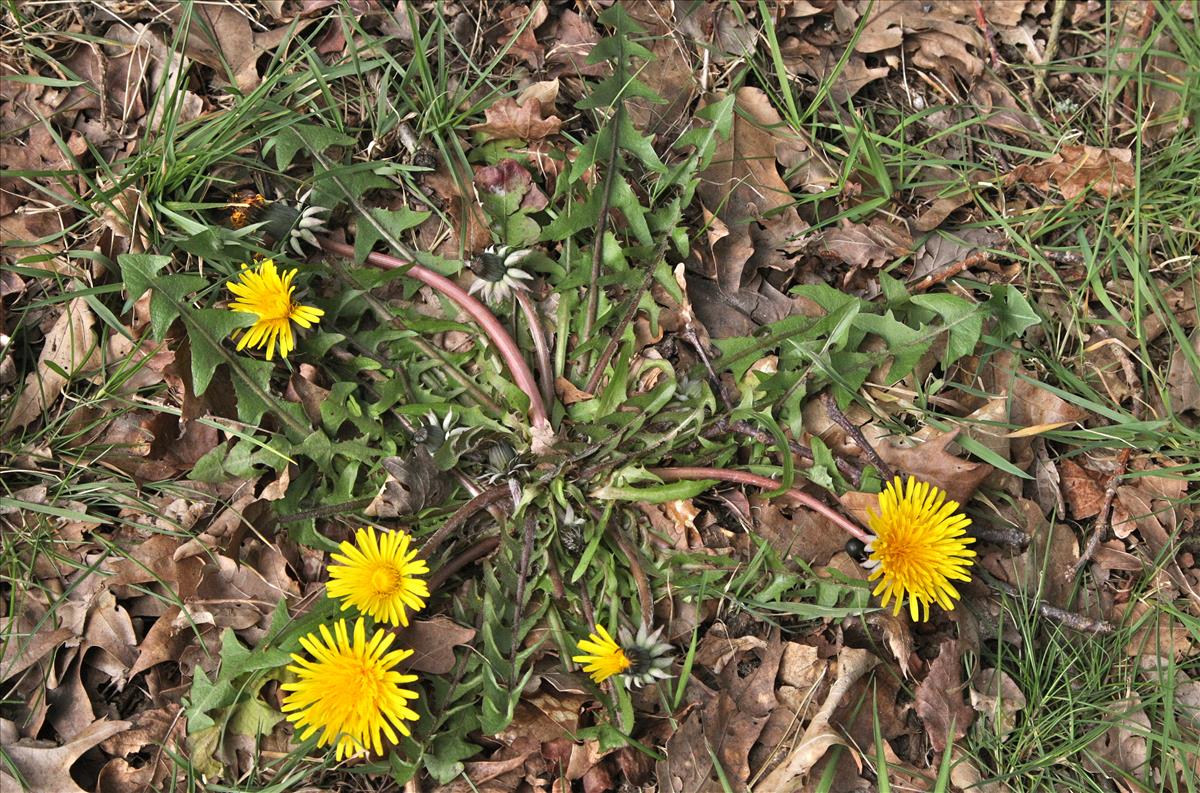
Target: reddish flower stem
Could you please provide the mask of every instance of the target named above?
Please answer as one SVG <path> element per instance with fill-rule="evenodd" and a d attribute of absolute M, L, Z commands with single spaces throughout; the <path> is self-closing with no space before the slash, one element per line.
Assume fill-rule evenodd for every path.
<path fill-rule="evenodd" d="M 367 262 L 381 269 L 401 269 L 409 276 L 433 288 L 451 300 L 478 323 L 495 346 L 508 368 L 516 384 L 530 398 L 529 414 L 534 427 L 549 428 L 548 414 L 537 384 L 518 347 L 501 323 L 488 308 L 453 281 L 416 263 L 385 254 L 370 252 L 367 256 Z M 322 238 L 318 241 L 326 252 L 352 259 L 355 251 L 350 245 L 327 238 Z"/>
<path fill-rule="evenodd" d="M 726 482 L 750 485 L 765 489 L 774 490 L 780 488 L 780 483 L 772 478 L 741 471 L 702 467 L 668 467 L 647 469 L 667 482 L 677 481 L 714 479 Z M 853 522 L 816 498 L 793 487 L 786 494 L 811 510 L 827 518 L 852 536 L 866 543 L 873 538 Z"/>

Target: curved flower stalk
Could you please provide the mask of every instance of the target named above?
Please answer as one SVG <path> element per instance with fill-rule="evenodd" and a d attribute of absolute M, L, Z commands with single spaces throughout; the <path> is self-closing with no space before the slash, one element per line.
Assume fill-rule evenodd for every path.
<path fill-rule="evenodd" d="M 508 368 L 516 384 L 530 399 L 529 413 L 535 432 L 535 440 L 547 446 L 552 434 L 546 407 L 531 370 L 527 366 L 519 348 L 500 322 L 488 308 L 453 281 L 418 264 L 385 254 L 371 252 L 366 256 L 369 263 L 382 269 L 401 269 L 409 276 L 429 286 L 449 298 L 479 324 L 492 342 Z M 323 251 L 352 259 L 355 250 L 350 245 L 324 237 L 318 239 Z"/>

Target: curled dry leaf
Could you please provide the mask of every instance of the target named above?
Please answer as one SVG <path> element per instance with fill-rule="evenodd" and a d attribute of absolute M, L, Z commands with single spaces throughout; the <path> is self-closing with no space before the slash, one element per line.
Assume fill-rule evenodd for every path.
<path fill-rule="evenodd" d="M 101 742 L 131 727 L 128 721 L 101 721 L 95 722 L 68 743 L 58 746 L 42 741 L 25 740 L 2 744 L 2 749 L 26 783 L 29 793 L 87 793 L 72 780 L 70 770 L 79 757 Z M 4 790 L 22 790 L 21 785 L 5 786 Z"/>
<path fill-rule="evenodd" d="M 398 639 L 397 646 L 413 648 L 414 653 L 405 663 L 406 669 L 429 674 L 449 674 L 455 666 L 454 647 L 467 645 L 474 637 L 476 630 L 459 625 L 446 616 L 439 615 L 430 619 L 413 621 L 408 627 L 394 630 Z"/>
<path fill-rule="evenodd" d="M 1007 673 L 996 669 L 986 669 L 978 672 L 971 681 L 970 696 L 972 706 L 993 723 L 999 736 L 1003 738 L 1015 728 L 1016 716 L 1027 704 L 1025 695 Z"/>
<path fill-rule="evenodd" d="M 830 723 L 831 716 L 853 684 L 877 664 L 879 659 L 866 650 L 846 648 L 838 654 L 838 673 L 821 708 L 813 718 L 800 739 L 793 747 L 783 762 L 757 784 L 754 789 L 760 793 L 792 789 L 797 778 L 804 778 L 832 745 L 846 743 Z"/>
<path fill-rule="evenodd" d="M 22 389 L 16 398 L 2 431 L 8 433 L 26 426 L 55 402 L 70 378 L 93 364 L 96 358 L 95 316 L 83 298 L 75 298 L 68 303 L 47 335 L 35 371 L 28 374 Z M 60 370 L 66 373 L 66 377 L 60 374 Z"/>
<path fill-rule="evenodd" d="M 964 702 L 961 654 L 956 640 L 949 640 L 942 643 L 940 653 L 930 666 L 927 676 L 918 686 L 916 692 L 916 712 L 924 722 L 934 751 L 942 752 L 950 741 L 956 741 L 964 736 L 974 719 L 974 711 Z"/>
<path fill-rule="evenodd" d="M 914 444 L 906 439 L 903 446 L 894 442 L 884 429 L 876 425 L 868 425 L 862 429 L 869 440 L 875 447 L 880 456 L 901 475 L 911 475 L 945 490 L 949 498 L 965 505 L 979 486 L 995 469 L 987 463 L 968 461 L 952 454 L 946 450 L 958 434 L 958 430 L 938 433 L 922 443 Z"/>
<path fill-rule="evenodd" d="M 385 458 L 381 463 L 388 476 L 379 493 L 363 512 L 368 516 L 390 518 L 417 513 L 427 505 L 439 502 L 445 494 L 447 484 L 444 476 L 436 467 L 428 452 L 422 446 L 416 446 L 408 456 Z"/>
<path fill-rule="evenodd" d="M 1116 196 L 1133 186 L 1135 176 L 1132 164 L 1132 153 L 1129 149 L 1113 148 L 1100 148 L 1086 146 L 1067 146 L 1040 163 L 1018 165 L 1006 178 L 1007 184 L 1024 183 L 1032 185 L 1043 191 L 1049 191 L 1052 184 L 1056 186 L 1066 200 L 1071 200 L 1081 195 L 1090 188 L 1102 196 Z"/>
<path fill-rule="evenodd" d="M 1153 735 L 1153 729 L 1137 694 L 1132 692 L 1128 698 L 1113 704 L 1105 710 L 1116 723 L 1084 749 L 1084 768 L 1103 774 L 1109 778 L 1120 778 L 1122 771 L 1141 777 L 1141 770 L 1148 760 L 1147 735 Z"/>
<path fill-rule="evenodd" d="M 471 129 L 481 135 L 485 141 L 514 138 L 526 141 L 535 141 L 557 134 L 561 128 L 561 119 L 554 115 L 544 118 L 542 106 L 537 96 L 531 95 L 522 100 L 520 104 L 512 98 L 501 99 L 485 110 L 485 122 L 473 125 Z"/>

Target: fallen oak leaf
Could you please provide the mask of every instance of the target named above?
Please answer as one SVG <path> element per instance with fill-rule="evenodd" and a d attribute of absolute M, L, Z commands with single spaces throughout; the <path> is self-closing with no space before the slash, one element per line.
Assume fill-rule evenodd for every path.
<path fill-rule="evenodd" d="M 925 722 L 931 743 L 936 752 L 944 751 L 947 744 L 963 737 L 974 719 L 974 710 L 964 702 L 961 675 L 961 654 L 956 640 L 949 640 L 942 643 L 940 653 L 930 666 L 928 675 L 917 687 L 915 698 L 917 715 Z"/>
<path fill-rule="evenodd" d="M 72 780 L 70 770 L 79 757 L 101 742 L 128 729 L 132 724 L 127 721 L 111 721 L 97 720 L 73 740 L 61 746 L 55 746 L 44 741 L 24 740 L 0 746 L 25 783 L 24 789 L 32 793 L 87 793 Z"/>
<path fill-rule="evenodd" d="M 1027 183 L 1045 192 L 1049 191 L 1053 182 L 1066 200 L 1074 199 L 1090 189 L 1103 196 L 1117 196 L 1134 185 L 1135 173 L 1131 162 L 1133 153 L 1128 149 L 1114 148 L 1101 148 L 1083 145 L 1079 146 L 1066 146 L 1039 164 L 1021 164 L 1006 176 L 1006 184 Z"/>
<path fill-rule="evenodd" d="M 484 141 L 515 138 L 526 141 L 536 141 L 558 133 L 561 128 L 561 119 L 552 115 L 548 118 L 543 118 L 541 105 L 537 97 L 529 96 L 520 103 L 511 98 L 501 99 L 485 110 L 485 122 L 471 126 L 471 130 L 480 134 Z"/>
<path fill-rule="evenodd" d="M 831 717 L 845 695 L 858 680 L 878 663 L 878 658 L 865 650 L 847 648 L 838 655 L 838 673 L 821 708 L 813 718 L 803 735 L 782 763 L 755 786 L 754 790 L 764 792 L 793 789 L 792 783 L 796 778 L 806 775 L 832 745 L 839 744 L 845 745 L 845 741 L 830 724 Z"/>

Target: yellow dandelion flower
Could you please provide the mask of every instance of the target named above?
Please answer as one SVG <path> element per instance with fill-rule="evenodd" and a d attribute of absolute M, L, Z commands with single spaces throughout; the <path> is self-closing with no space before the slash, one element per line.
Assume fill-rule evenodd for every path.
<path fill-rule="evenodd" d="M 964 534 L 971 520 L 960 512 L 957 501 L 947 501 L 945 491 L 910 477 L 905 486 L 898 477 L 879 496 L 879 514 L 869 511 L 869 525 L 875 536 L 866 547 L 870 555 L 865 565 L 872 570 L 869 580 L 882 579 L 873 591 L 875 595 L 883 594 L 881 604 L 886 607 L 891 599 L 895 598 L 893 613 L 898 614 L 906 596 L 912 620 L 929 620 L 929 603 L 935 602 L 948 611 L 954 608 L 954 600 L 960 597 L 950 580 L 970 581 L 967 571 L 977 553 L 965 547 L 976 540 Z"/>
<path fill-rule="evenodd" d="M 367 642 L 363 619 L 359 618 L 354 624 L 352 637 L 344 618 L 336 621 L 332 636 L 327 626 L 320 625 L 320 636 L 312 632 L 299 640 L 312 659 L 293 654 L 296 665 L 287 668 L 300 679 L 280 686 L 287 693 L 281 709 L 296 726 L 302 740 L 306 740 L 316 731 L 321 730 L 318 746 L 323 747 L 336 742 L 336 760 L 372 749 L 379 754 L 383 753 L 382 735 L 393 745 L 399 740 L 397 733 L 406 736 L 411 734 L 405 722 L 418 720 L 418 714 L 408 707 L 408 701 L 418 699 L 418 694 L 402 685 L 416 681 L 417 676 L 396 671 L 394 667 L 414 652 L 407 649 L 387 651 L 396 636 L 380 628 Z"/>
<path fill-rule="evenodd" d="M 293 281 L 298 271 L 294 269 L 280 273 L 272 260 L 266 259 L 253 269 L 243 263 L 238 282 L 228 282 L 227 287 L 236 299 L 228 306 L 232 311 L 254 314 L 259 318 L 250 328 L 242 333 L 237 349 L 261 347 L 266 349 L 266 360 L 271 361 L 277 344 L 282 358 L 286 358 L 295 345 L 292 322 L 306 329 L 317 323 L 324 313 L 321 309 L 295 303 L 292 298 L 295 288 Z"/>
<path fill-rule="evenodd" d="M 430 594 L 427 583 L 418 577 L 430 573 L 425 560 L 416 559 L 417 551 L 410 548 L 411 536 L 403 532 L 388 532 L 377 535 L 374 528 L 362 528 L 355 535 L 356 544 L 341 542 L 340 553 L 332 554 L 331 559 L 336 563 L 329 566 L 330 582 L 326 585 L 329 597 L 344 599 L 342 610 L 354 607 L 378 621 L 395 626 L 408 626 L 408 611 L 416 612 L 421 610 Z"/>
<path fill-rule="evenodd" d="M 584 654 L 573 656 L 573 661 L 584 665 L 584 671 L 598 684 L 612 676 L 624 672 L 630 668 L 631 661 L 624 651 L 603 626 L 595 625 L 595 632 L 586 639 L 578 642 L 578 649 Z"/>

